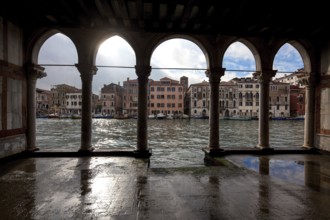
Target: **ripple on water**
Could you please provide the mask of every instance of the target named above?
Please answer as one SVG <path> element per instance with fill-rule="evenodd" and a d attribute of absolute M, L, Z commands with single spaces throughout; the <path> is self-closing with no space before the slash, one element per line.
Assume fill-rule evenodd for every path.
<path fill-rule="evenodd" d="M 208 145 L 209 127 L 209 120 L 192 120 L 148 120 L 148 147 L 152 149 L 153 153 L 152 160 L 153 166 L 175 166 L 199 164 L 203 163 L 203 153 L 201 148 Z M 79 149 L 81 136 L 81 120 L 59 119 L 37 119 L 37 145 L 41 150 L 50 149 L 58 149 L 68 151 L 75 151 Z M 97 149 L 107 150 L 108 149 L 120 149 L 124 148 L 135 149 L 137 141 L 137 119 L 118 120 L 114 119 L 93 119 L 92 124 L 92 145 Z M 231 147 L 253 147 L 257 145 L 258 139 L 258 121 L 240 121 L 220 120 L 220 145 L 222 148 Z M 288 147 L 301 146 L 303 142 L 304 121 L 270 121 L 270 143 L 272 147 Z"/>

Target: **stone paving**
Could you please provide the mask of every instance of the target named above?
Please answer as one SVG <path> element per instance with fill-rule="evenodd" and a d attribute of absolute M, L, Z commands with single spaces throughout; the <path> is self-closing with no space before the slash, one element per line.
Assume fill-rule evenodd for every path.
<path fill-rule="evenodd" d="M 206 219 L 330 219 L 330 157 L 323 155 L 283 155 L 269 156 L 233 155 L 217 159 L 219 166 L 176 167 L 153 168 L 151 161 L 126 157 L 91 157 L 69 158 L 31 158 L 17 160 L 0 166 L 0 219 L 126 219 L 185 220 Z"/>

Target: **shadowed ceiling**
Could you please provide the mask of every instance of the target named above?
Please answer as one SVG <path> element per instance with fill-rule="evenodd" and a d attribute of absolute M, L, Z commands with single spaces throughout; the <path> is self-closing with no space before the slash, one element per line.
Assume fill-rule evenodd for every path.
<path fill-rule="evenodd" d="M 326 4 L 316 1 L 301 1 L 296 5 L 292 2 L 280 0 L 276 1 L 271 0 L 258 2 L 251 0 L 213 0 L 98 0 L 3 0 L 0 4 L 0 14 L 4 17 L 16 24 L 27 29 L 43 27 L 104 28 L 112 28 L 131 31 L 162 32 L 232 35 L 243 37 L 248 36 L 299 38 L 319 39 L 324 38 L 328 39 L 330 35 L 330 24 Z"/>

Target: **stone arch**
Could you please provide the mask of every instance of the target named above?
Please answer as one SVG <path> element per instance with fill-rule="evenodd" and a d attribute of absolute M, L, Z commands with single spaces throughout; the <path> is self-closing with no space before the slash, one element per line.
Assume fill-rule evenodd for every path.
<path fill-rule="evenodd" d="M 226 52 L 230 45 L 236 42 L 239 42 L 245 45 L 251 52 L 255 60 L 256 67 L 256 71 L 261 71 L 262 67 L 262 62 L 260 53 L 258 50 L 258 49 L 255 44 L 251 40 L 243 38 L 226 38 L 222 43 L 221 47 L 219 48 L 218 55 L 218 59 L 221 64 L 222 65 L 224 57 L 225 52 Z"/>
<path fill-rule="evenodd" d="M 135 58 L 137 61 L 137 48 L 136 43 L 132 37 L 131 36 L 131 35 L 119 32 L 112 32 L 110 33 L 106 33 L 97 38 L 96 42 L 95 59 L 99 49 L 100 45 L 106 41 L 107 40 L 113 37 L 117 36 L 121 38 L 130 46 L 134 53 Z"/>
<path fill-rule="evenodd" d="M 174 34 L 171 34 L 167 35 L 158 35 L 154 37 L 148 47 L 146 55 L 150 56 L 148 57 L 149 63 L 151 62 L 151 58 L 153 54 L 157 47 L 166 41 L 173 39 L 182 39 L 190 41 L 198 46 L 204 54 L 206 61 L 207 69 L 210 65 L 210 50 L 208 46 L 207 47 L 208 42 L 204 39 L 199 38 L 195 36 L 186 35 Z"/>
<path fill-rule="evenodd" d="M 274 63 L 275 57 L 278 52 L 282 46 L 286 43 L 290 44 L 293 47 L 297 50 L 301 57 L 303 62 L 305 72 L 312 72 L 313 67 L 311 60 L 310 53 L 307 51 L 306 46 L 299 42 L 294 40 L 290 40 L 290 41 L 279 42 L 279 43 L 276 48 L 273 59 L 272 60 L 274 65 Z"/>
<path fill-rule="evenodd" d="M 76 46 L 74 43 L 71 38 L 67 34 L 56 29 L 48 29 L 46 30 L 42 29 L 32 34 L 31 39 L 29 42 L 29 44 L 27 47 L 27 53 L 26 62 L 28 63 L 32 63 L 37 64 L 38 62 L 38 57 L 40 50 L 43 45 L 48 39 L 56 34 L 60 33 L 68 37 L 75 46 L 76 52 L 77 50 Z"/>

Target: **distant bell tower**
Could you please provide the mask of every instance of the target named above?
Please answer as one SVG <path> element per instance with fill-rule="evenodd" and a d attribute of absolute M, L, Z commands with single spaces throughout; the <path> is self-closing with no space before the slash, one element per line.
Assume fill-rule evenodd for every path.
<path fill-rule="evenodd" d="M 184 76 L 183 75 L 180 79 L 180 85 L 181 83 L 184 87 L 184 91 L 185 93 L 188 88 L 188 77 Z"/>

